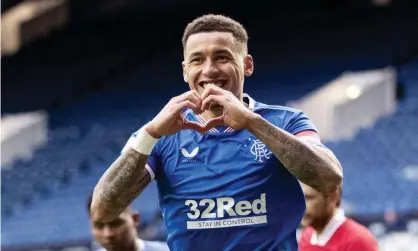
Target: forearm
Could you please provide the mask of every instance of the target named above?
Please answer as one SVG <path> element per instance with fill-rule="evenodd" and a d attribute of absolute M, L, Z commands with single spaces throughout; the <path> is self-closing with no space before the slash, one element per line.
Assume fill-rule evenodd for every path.
<path fill-rule="evenodd" d="M 342 169 L 339 162 L 331 152 L 324 147 L 313 145 L 273 125 L 259 115 L 255 115 L 249 119 L 248 126 L 248 130 L 268 146 L 275 155 L 288 170 L 293 175 L 300 181 L 325 194 L 329 194 L 334 192 L 340 184 L 342 180 Z"/>
<path fill-rule="evenodd" d="M 151 176 L 145 167 L 148 156 L 140 153 L 130 148 L 115 161 L 104 174 L 99 181 L 94 190 L 91 208 L 91 217 L 96 220 L 106 222 L 114 219 L 140 194 L 151 181 Z"/>

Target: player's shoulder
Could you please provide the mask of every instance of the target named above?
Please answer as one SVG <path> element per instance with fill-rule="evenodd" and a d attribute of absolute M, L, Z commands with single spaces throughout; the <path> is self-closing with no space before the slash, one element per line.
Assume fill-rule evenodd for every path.
<path fill-rule="evenodd" d="M 259 114 L 269 121 L 272 120 L 277 120 L 285 122 L 289 122 L 292 120 L 296 120 L 300 118 L 305 118 L 306 116 L 303 112 L 303 111 L 298 109 L 280 105 L 267 104 L 260 102 L 255 101 L 254 103 L 253 110 L 254 112 Z"/>
<path fill-rule="evenodd" d="M 351 230 L 355 230 L 359 232 L 364 232 L 371 233 L 365 226 L 359 223 L 353 219 L 348 217 L 347 216 L 345 224 L 347 228 Z"/>
<path fill-rule="evenodd" d="M 372 233 L 368 228 L 361 224 L 350 218 L 347 218 L 346 222 L 345 223 L 346 227 L 350 232 L 351 233 L 355 233 L 356 238 L 361 239 L 374 239 L 374 237 Z"/>
<path fill-rule="evenodd" d="M 147 251 L 169 251 L 169 249 L 166 243 L 165 242 L 157 241 L 147 241 L 145 240 L 143 241 L 144 245 L 144 250 Z"/>
<path fill-rule="evenodd" d="M 255 111 L 271 113 L 275 114 L 279 113 L 280 114 L 285 114 L 283 113 L 290 114 L 297 114 L 302 112 L 301 110 L 285 106 L 279 105 L 275 105 L 267 104 L 259 102 L 255 102 L 254 109 Z"/>
<path fill-rule="evenodd" d="M 349 233 L 345 233 L 345 236 L 349 236 L 351 237 L 347 239 L 348 243 L 346 244 L 351 248 L 349 249 L 358 250 L 364 250 L 377 251 L 378 249 L 378 243 L 376 239 L 369 229 L 357 222 L 350 218 L 347 218 L 345 224 Z"/>

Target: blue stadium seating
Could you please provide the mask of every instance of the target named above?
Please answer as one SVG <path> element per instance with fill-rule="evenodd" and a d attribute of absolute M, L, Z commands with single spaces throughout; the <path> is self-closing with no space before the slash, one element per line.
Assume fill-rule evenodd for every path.
<path fill-rule="evenodd" d="M 122 80 L 127 84 L 123 91 L 111 89 L 52 113 L 52 119 L 56 125 L 49 135 L 50 140 L 47 146 L 37 152 L 33 161 L 29 163 L 17 162 L 10 171 L 2 171 L 2 245 L 19 244 L 23 235 L 26 243 L 58 242 L 82 239 L 90 236 L 85 202 L 87 197 L 105 169 L 116 157 L 129 136 L 140 125 L 152 118 L 170 96 L 176 95 L 166 80 L 171 78 L 178 79 L 175 72 L 169 72 L 164 77 L 156 72 L 153 82 L 165 83 L 166 87 L 163 92 L 157 92 L 152 84 L 142 84 L 140 92 L 136 86 L 138 82 L 148 83 L 148 79 L 139 74 L 127 76 Z M 345 178 L 344 199 L 355 205 L 355 212 L 368 213 L 384 212 L 388 207 L 402 212 L 416 207 L 417 195 L 411 192 L 418 190 L 418 184 L 405 180 L 402 175 L 402 170 L 406 165 L 418 164 L 417 138 L 412 138 L 414 128 L 418 128 L 418 61 L 401 70 L 401 77 L 406 84 L 409 95 L 404 101 L 400 102 L 396 112 L 393 116 L 381 119 L 372 130 L 368 129 L 358 133 L 354 140 L 328 144 L 340 159 L 345 169 Z M 317 74 L 317 78 L 282 78 L 280 84 L 258 79 L 247 82 L 246 88 L 255 98 L 267 103 L 284 104 L 287 100 L 294 99 L 330 80 L 334 74 Z M 141 210 L 143 222 L 150 221 L 158 210 L 156 186 L 153 182 L 133 205 Z M 185 83 L 178 83 L 186 89 Z M 298 89 L 293 88 L 297 83 Z M 257 86 L 252 85 L 257 81 Z"/>
<path fill-rule="evenodd" d="M 399 79 L 405 82 L 407 93 L 406 99 L 398 103 L 397 111 L 394 115 L 380 119 L 373 128 L 360 131 L 354 140 L 327 144 L 333 150 L 340 160 L 344 168 L 345 181 L 344 192 L 344 199 L 355 205 L 355 211 L 359 213 L 378 213 L 390 209 L 403 212 L 417 208 L 418 195 L 412 191 L 418 191 L 418 183 L 406 179 L 403 174 L 404 168 L 410 165 L 418 166 L 418 142 L 414 132 L 418 126 L 418 60 L 399 71 Z"/>

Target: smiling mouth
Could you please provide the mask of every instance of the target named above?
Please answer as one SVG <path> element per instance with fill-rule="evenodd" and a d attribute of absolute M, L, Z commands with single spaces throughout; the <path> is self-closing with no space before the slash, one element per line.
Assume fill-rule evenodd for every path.
<path fill-rule="evenodd" d="M 199 86 L 204 87 L 202 88 L 206 88 L 207 85 L 212 84 L 218 87 L 222 88 L 226 86 L 227 85 L 227 81 L 225 80 L 218 80 L 216 81 L 203 81 L 199 82 Z"/>

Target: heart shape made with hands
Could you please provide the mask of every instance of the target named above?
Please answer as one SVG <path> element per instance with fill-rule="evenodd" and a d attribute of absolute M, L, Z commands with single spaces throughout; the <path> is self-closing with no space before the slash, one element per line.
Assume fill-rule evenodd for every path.
<path fill-rule="evenodd" d="M 213 118 L 207 121 L 200 121 L 205 123 L 203 124 L 197 122 L 189 120 L 183 116 L 183 125 L 184 129 L 191 129 L 199 132 L 203 134 L 204 133 L 217 126 L 221 126 L 225 125 L 225 118 L 226 112 L 221 101 L 219 97 L 225 96 L 232 95 L 232 93 L 228 92 L 217 86 L 213 84 L 208 84 L 205 89 L 202 95 L 200 95 L 195 92 L 194 100 L 196 98 L 200 99 L 201 105 L 200 112 L 203 112 L 205 110 L 211 110 L 213 111 L 222 109 L 223 111 L 222 115 L 218 117 Z"/>
<path fill-rule="evenodd" d="M 209 120 L 204 124 L 198 123 L 200 122 L 191 121 L 184 117 L 184 116 L 182 113 L 183 119 L 183 129 L 189 129 L 194 130 L 202 134 L 203 134 L 207 132 L 211 129 L 217 126 L 223 126 L 224 124 L 224 122 L 225 110 L 224 113 L 220 116 L 213 118 Z"/>

